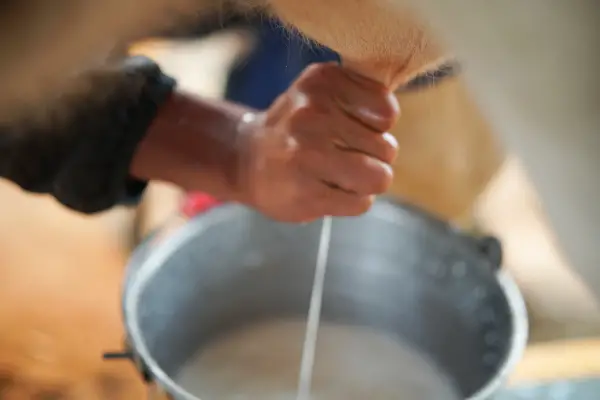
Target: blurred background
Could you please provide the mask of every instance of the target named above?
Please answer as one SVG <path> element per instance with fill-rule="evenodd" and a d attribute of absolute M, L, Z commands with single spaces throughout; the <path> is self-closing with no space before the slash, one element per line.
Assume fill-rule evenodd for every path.
<path fill-rule="evenodd" d="M 102 352 L 122 348 L 123 336 L 119 303 L 122 274 L 130 252 L 144 236 L 177 215 L 188 194 L 164 183 L 152 182 L 140 206 L 118 208 L 94 217 L 84 217 L 66 210 L 47 197 L 25 194 L 13 185 L 0 180 L 0 225 L 0 365 L 0 400 L 25 399 L 144 399 L 145 393 L 138 375 L 130 363 L 101 361 Z M 401 120 L 394 129 L 401 148 L 395 168 L 396 178 L 389 195 L 407 200 L 467 230 L 481 231 L 499 236 L 506 248 L 505 267 L 512 272 L 525 296 L 531 317 L 531 346 L 513 377 L 513 383 L 600 373 L 600 329 L 600 311 L 581 282 L 574 276 L 555 243 L 536 195 L 517 159 L 503 151 L 468 94 L 459 73 L 446 77 L 425 77 L 397 93 L 403 111 Z M 329 50 L 311 45 L 283 30 L 276 21 L 220 15 L 219 19 L 202 21 L 190 29 L 165 34 L 123 51 L 150 56 L 159 62 L 167 72 L 178 78 L 182 88 L 203 96 L 228 99 L 261 109 L 267 108 L 309 63 L 336 60 L 338 56 Z"/>

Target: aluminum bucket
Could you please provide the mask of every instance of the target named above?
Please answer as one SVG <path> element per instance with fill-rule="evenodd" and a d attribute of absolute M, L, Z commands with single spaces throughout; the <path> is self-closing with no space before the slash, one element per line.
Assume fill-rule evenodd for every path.
<path fill-rule="evenodd" d="M 454 382 L 465 399 L 481 400 L 493 398 L 521 357 L 527 340 L 527 319 L 523 299 L 515 284 L 501 268 L 501 247 L 494 238 L 472 238 L 417 210 L 383 197 L 363 217 L 334 218 L 321 318 L 370 326 L 398 335 L 436 363 Z M 263 318 L 292 315 L 306 317 L 312 286 L 321 222 L 302 225 L 276 223 L 247 208 L 236 205 L 223 205 L 194 218 L 168 234 L 160 234 L 138 249 L 131 260 L 124 289 L 123 303 L 128 345 L 138 366 L 147 378 L 175 400 L 199 399 L 176 384 L 173 377 L 194 353 L 212 339 L 226 331 Z"/>

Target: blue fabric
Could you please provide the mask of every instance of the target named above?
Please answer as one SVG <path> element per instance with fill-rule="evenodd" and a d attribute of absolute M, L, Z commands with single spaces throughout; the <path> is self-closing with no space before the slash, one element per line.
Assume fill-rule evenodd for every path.
<path fill-rule="evenodd" d="M 337 54 L 327 49 L 306 44 L 302 39 L 286 31 L 275 22 L 269 21 L 258 22 L 256 27 L 259 38 L 257 48 L 243 64 L 234 69 L 230 77 L 226 93 L 226 99 L 259 109 L 267 109 L 278 95 L 285 91 L 305 67 L 312 63 L 339 60 Z"/>

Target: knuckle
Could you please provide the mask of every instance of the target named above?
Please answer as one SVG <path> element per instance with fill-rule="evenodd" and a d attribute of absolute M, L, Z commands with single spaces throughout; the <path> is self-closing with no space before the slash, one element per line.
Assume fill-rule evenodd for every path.
<path fill-rule="evenodd" d="M 323 70 L 324 69 L 322 64 L 318 63 L 314 63 L 306 67 L 301 74 L 299 78 L 299 80 L 307 80 L 312 79 L 321 75 Z"/>
<path fill-rule="evenodd" d="M 316 126 L 315 128 L 313 121 L 315 117 L 311 109 L 306 107 L 302 107 L 294 110 L 288 115 L 287 120 L 285 124 L 286 129 L 289 134 L 297 138 L 299 137 L 300 133 L 314 130 L 319 128 Z"/>
<path fill-rule="evenodd" d="M 331 85 L 332 81 L 340 72 L 340 67 L 333 63 L 315 63 L 305 68 L 296 81 L 296 86 L 308 92 L 323 90 L 324 87 L 328 87 Z"/>
<path fill-rule="evenodd" d="M 392 129 L 396 123 L 400 113 L 400 109 L 397 100 L 394 95 L 386 91 L 380 94 L 380 101 L 378 107 L 378 113 L 381 119 L 382 127 L 386 131 Z"/>
<path fill-rule="evenodd" d="M 311 126 L 315 129 L 322 128 L 323 117 L 326 117 L 329 112 L 327 105 L 323 102 L 308 96 L 297 104 L 295 106 L 291 111 L 288 118 L 290 125 L 294 127 L 301 127 L 305 128 Z"/>
<path fill-rule="evenodd" d="M 301 78 L 312 79 L 321 79 L 332 76 L 330 74 L 340 73 L 341 69 L 336 63 L 328 62 L 323 63 L 316 63 L 312 64 L 305 68 L 305 69 L 301 75 Z"/>
<path fill-rule="evenodd" d="M 313 103 L 309 100 L 301 104 L 300 104 L 293 108 L 289 114 L 288 121 L 291 126 L 304 126 L 308 123 L 313 119 L 315 115 Z"/>

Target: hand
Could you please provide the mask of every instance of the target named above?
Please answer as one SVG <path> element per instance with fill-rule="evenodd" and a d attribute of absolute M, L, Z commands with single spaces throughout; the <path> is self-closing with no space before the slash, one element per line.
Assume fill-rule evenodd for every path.
<path fill-rule="evenodd" d="M 274 219 L 291 222 L 306 222 L 326 215 L 339 216 L 353 216 L 362 214 L 369 209 L 376 195 L 386 191 L 393 180 L 391 164 L 396 156 L 397 142 L 387 131 L 393 126 L 399 114 L 399 106 L 394 96 L 382 85 L 352 73 L 334 63 L 312 65 L 298 78 L 289 90 L 278 98 L 269 110 L 261 114 L 246 114 L 241 126 L 247 152 L 240 166 L 242 181 L 248 204 Z"/>

